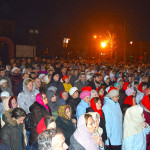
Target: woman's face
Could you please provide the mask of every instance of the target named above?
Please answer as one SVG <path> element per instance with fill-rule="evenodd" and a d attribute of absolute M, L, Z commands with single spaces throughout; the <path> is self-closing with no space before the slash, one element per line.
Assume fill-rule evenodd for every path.
<path fill-rule="evenodd" d="M 69 93 L 65 92 L 61 95 L 63 95 L 63 99 L 66 100 L 68 99 L 68 94 Z"/>
<path fill-rule="evenodd" d="M 13 109 L 18 107 L 18 104 L 15 98 L 13 98 L 11 102 L 12 106 Z"/>
<path fill-rule="evenodd" d="M 30 91 L 31 92 L 33 88 L 33 83 L 31 82 L 29 82 L 27 86 L 26 84 L 26 86 L 29 92 Z"/>
<path fill-rule="evenodd" d="M 46 94 L 42 94 L 42 99 L 45 105 L 48 104 L 47 98 Z"/>
<path fill-rule="evenodd" d="M 118 102 L 119 98 L 119 95 L 118 95 L 116 96 L 115 96 L 111 98 L 114 102 Z"/>
<path fill-rule="evenodd" d="M 104 89 L 102 89 L 104 88 L 100 89 L 99 94 L 101 96 L 105 95 L 104 94 Z"/>
<path fill-rule="evenodd" d="M 18 125 L 25 123 L 24 122 L 25 116 L 21 117 L 17 119 L 15 119 Z"/>
<path fill-rule="evenodd" d="M 121 88 L 121 86 L 119 85 L 117 85 L 116 88 L 119 92 Z"/>
<path fill-rule="evenodd" d="M 76 90 L 73 94 L 74 99 L 75 98 L 78 98 L 79 94 L 78 90 L 77 92 Z"/>
<path fill-rule="evenodd" d="M 96 106 L 97 110 L 100 110 L 101 108 L 101 101 L 99 99 L 98 102 L 97 101 Z"/>
<path fill-rule="evenodd" d="M 95 131 L 95 127 L 96 129 L 95 123 L 92 117 L 89 117 L 88 119 L 87 128 L 90 133 L 94 133 Z"/>
<path fill-rule="evenodd" d="M 68 107 L 66 110 L 66 114 L 69 118 L 70 120 L 71 118 L 71 114 L 72 116 L 71 111 Z"/>
<path fill-rule="evenodd" d="M 56 129 L 56 125 L 55 121 L 53 122 L 52 122 L 48 125 L 47 129 Z"/>
<path fill-rule="evenodd" d="M 51 98 L 51 102 L 56 102 L 56 95 L 53 95 L 52 100 Z"/>

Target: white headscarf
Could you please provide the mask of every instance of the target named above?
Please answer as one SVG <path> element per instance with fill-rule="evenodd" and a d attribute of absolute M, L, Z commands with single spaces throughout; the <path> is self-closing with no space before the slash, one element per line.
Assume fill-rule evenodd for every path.
<path fill-rule="evenodd" d="M 142 132 L 143 128 L 142 124 L 145 120 L 143 116 L 141 114 L 143 113 L 143 109 L 140 105 L 136 105 L 134 106 L 133 106 L 127 109 L 125 115 L 124 119 L 124 123 L 123 128 L 124 126 L 123 133 L 123 139 L 124 139 L 131 136 L 135 135 L 141 132 Z"/>

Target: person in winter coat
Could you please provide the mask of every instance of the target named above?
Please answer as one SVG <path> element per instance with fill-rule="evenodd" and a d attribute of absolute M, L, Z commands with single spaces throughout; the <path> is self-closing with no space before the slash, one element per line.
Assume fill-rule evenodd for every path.
<path fill-rule="evenodd" d="M 81 101 L 78 105 L 76 111 L 76 116 L 78 120 L 79 118 L 79 117 L 85 113 L 86 113 L 86 107 L 87 109 L 90 105 L 91 97 L 91 93 L 89 91 L 85 90 L 81 92 L 80 95 Z"/>
<path fill-rule="evenodd" d="M 80 92 L 82 91 L 80 90 L 84 87 L 88 86 L 89 83 L 86 81 L 86 75 L 83 71 L 80 75 L 79 80 L 75 82 L 74 87 L 77 87 L 79 91 Z"/>
<path fill-rule="evenodd" d="M 105 97 L 104 92 L 104 88 L 103 87 L 99 87 L 95 90 L 97 90 L 99 97 L 102 105 L 103 107 L 104 101 L 104 95 Z"/>
<path fill-rule="evenodd" d="M 72 118 L 76 119 L 76 111 L 77 105 L 80 103 L 81 99 L 79 97 L 79 92 L 77 88 L 78 87 L 72 87 L 69 92 L 70 96 L 67 102 L 67 104 L 71 106 L 72 110 Z"/>
<path fill-rule="evenodd" d="M 73 74 L 70 78 L 70 82 L 73 87 L 76 80 L 77 80 L 79 76 L 79 72 L 78 69 L 75 69 Z"/>
<path fill-rule="evenodd" d="M 48 89 L 50 86 L 53 86 L 57 88 L 57 92 L 56 90 L 58 96 L 59 96 L 60 99 L 61 93 L 63 90 L 64 92 L 64 86 L 63 85 L 59 80 L 59 73 L 58 72 L 54 72 L 52 75 L 52 80 L 51 81 L 47 86 Z"/>
<path fill-rule="evenodd" d="M 51 111 L 53 117 L 56 119 L 58 115 L 57 112 L 60 105 L 59 101 L 56 96 L 56 93 L 54 91 L 50 90 L 46 92 L 48 103 L 48 105 Z"/>
<path fill-rule="evenodd" d="M 75 125 L 76 121 L 75 119 L 71 119 L 72 114 L 71 107 L 68 105 L 63 105 L 59 107 L 58 110 L 58 117 L 56 119 L 56 124 L 57 128 L 61 129 L 65 137 L 65 142 L 68 144 L 66 145 L 70 145 L 70 138 L 74 132 L 75 130 Z"/>
<path fill-rule="evenodd" d="M 18 98 L 18 101 L 19 107 L 23 108 L 27 114 L 30 113 L 29 107 L 35 102 L 35 98 L 36 96 L 39 92 L 39 91 L 35 89 L 35 85 L 33 83 L 32 79 L 28 78 L 24 80 L 23 86 L 23 90 L 20 94 L 19 92 Z"/>
<path fill-rule="evenodd" d="M 19 68 L 15 67 L 12 69 L 12 74 L 10 75 L 10 79 L 12 84 L 12 88 L 13 86 L 12 91 L 14 96 L 18 96 L 18 86 L 22 80 L 21 74 L 19 72 Z"/>
<path fill-rule="evenodd" d="M 0 87 L 1 91 L 6 91 L 11 95 L 9 96 L 13 96 L 13 94 L 11 88 L 8 87 L 7 80 L 3 79 L 1 80 L 0 81 Z"/>
<path fill-rule="evenodd" d="M 121 150 L 122 133 L 122 114 L 120 106 L 118 102 L 119 96 L 119 91 L 115 89 L 111 88 L 110 89 L 107 94 L 104 98 L 104 104 L 102 109 L 104 113 L 106 122 L 106 128 L 107 136 L 109 139 L 105 142 L 106 146 L 106 149 L 109 149 L 109 140 L 114 150 Z"/>
<path fill-rule="evenodd" d="M 24 140 L 23 127 L 23 123 L 26 116 L 26 114 L 24 110 L 20 108 L 16 108 L 14 109 L 9 111 L 5 114 L 7 117 L 7 123 L 5 124 L 1 130 L 0 137 L 2 142 L 3 142 L 9 145 L 11 149 L 12 150 L 26 150 L 26 148 Z"/>
<path fill-rule="evenodd" d="M 46 93 L 43 89 L 41 89 L 39 94 L 37 94 L 35 99 L 37 100 L 31 105 L 29 109 L 30 109 L 31 115 L 31 131 L 29 139 L 29 144 L 31 145 L 35 142 L 38 135 L 37 130 L 37 125 L 42 118 L 47 116 L 51 116 L 51 114 L 52 116 L 51 111 L 47 104 L 48 104 Z"/>
<path fill-rule="evenodd" d="M 61 98 L 59 99 L 60 107 L 62 105 L 66 105 L 68 98 L 68 93 L 66 91 L 62 91 L 61 94 Z"/>
<path fill-rule="evenodd" d="M 97 137 L 96 133 L 95 135 L 95 130 L 96 128 L 95 123 L 92 117 L 92 115 L 88 114 L 84 114 L 80 116 L 77 124 L 77 128 L 73 135 L 71 136 L 70 140 L 70 144 L 69 149 L 74 150 L 104 150 L 104 147 L 103 142 L 102 142 L 100 137 Z"/>
<path fill-rule="evenodd" d="M 140 105 L 136 105 L 127 109 L 125 115 L 124 119 L 123 132 L 123 137 L 122 150 L 146 150 L 146 134 L 150 133 L 150 127 L 147 123 L 143 122 L 145 121 L 143 113 L 143 109 Z"/>
<path fill-rule="evenodd" d="M 89 112 L 96 112 L 100 115 L 100 119 L 99 128 L 100 126 L 103 130 L 102 139 L 105 144 L 105 140 L 107 140 L 106 125 L 105 127 L 106 121 L 105 123 L 105 118 L 104 114 L 102 110 L 102 106 L 100 98 L 95 97 L 91 99 L 91 101 L 90 106 L 92 106 L 86 109 L 87 114 Z"/>
<path fill-rule="evenodd" d="M 9 88 L 12 89 L 12 84 L 10 78 L 6 75 L 6 71 L 4 69 L 0 69 L 0 80 L 5 79 L 7 82 Z"/>
<path fill-rule="evenodd" d="M 143 109 L 144 116 L 146 124 L 147 123 L 150 127 L 150 94 L 147 94 L 149 95 L 144 96 L 140 104 Z M 146 140 L 147 146 L 146 145 L 146 150 L 150 150 L 150 132 L 147 136 Z"/>
<path fill-rule="evenodd" d="M 65 92 L 66 90 L 69 94 L 69 90 L 73 87 L 72 86 L 69 82 L 69 77 L 70 76 L 66 75 L 64 77 L 63 75 L 62 82 L 63 80 L 63 85 L 65 89 Z"/>
<path fill-rule="evenodd" d="M 50 116 L 48 116 L 43 118 L 39 121 L 39 122 L 37 126 L 37 131 L 38 135 L 39 135 L 46 130 L 52 129 L 56 129 L 56 124 L 54 118 Z M 30 150 L 39 150 L 38 145 L 37 139 L 32 145 L 31 144 Z"/>

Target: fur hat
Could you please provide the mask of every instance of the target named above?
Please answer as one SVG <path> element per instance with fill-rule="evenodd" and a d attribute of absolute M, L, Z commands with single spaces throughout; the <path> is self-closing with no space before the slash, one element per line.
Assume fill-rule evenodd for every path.
<path fill-rule="evenodd" d="M 11 71 L 12 71 L 12 73 L 16 70 L 21 70 L 19 68 L 15 67 L 13 67 Z"/>
<path fill-rule="evenodd" d="M 110 87 L 110 89 L 109 89 L 107 94 L 106 97 L 112 98 L 119 95 L 119 91 L 114 87 Z"/>
<path fill-rule="evenodd" d="M 7 91 L 3 91 L 3 93 L 2 91 L 0 96 L 3 97 L 9 97 L 10 95 Z"/>

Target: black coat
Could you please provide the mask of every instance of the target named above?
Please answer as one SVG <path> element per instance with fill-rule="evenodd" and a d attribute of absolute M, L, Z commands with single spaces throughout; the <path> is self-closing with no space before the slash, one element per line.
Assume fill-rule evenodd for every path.
<path fill-rule="evenodd" d="M 8 144 L 10 146 L 11 150 L 19 150 L 19 145 L 21 144 L 24 150 L 26 150 L 26 148 L 24 140 L 23 128 L 23 124 L 17 125 L 17 122 L 14 120 L 13 119 L 11 116 L 11 110 L 6 112 L 5 111 L 5 116 L 7 119 L 7 121 L 1 130 L 0 137 L 1 141 L 4 143 Z M 22 143 L 18 143 L 21 142 L 19 139 L 20 139 L 20 135 L 22 136 Z M 20 131 L 20 134 L 19 133 Z"/>
<path fill-rule="evenodd" d="M 67 104 L 71 106 L 72 110 L 72 118 L 76 119 L 76 109 L 78 104 L 80 103 L 81 99 L 79 98 L 74 99 L 73 97 L 69 97 L 68 101 L 67 99 Z"/>
<path fill-rule="evenodd" d="M 42 105 L 37 102 L 35 102 L 30 106 L 29 110 L 30 108 L 31 116 L 31 127 L 32 125 L 31 129 L 29 141 L 29 144 L 32 145 L 36 140 L 38 136 L 37 129 L 37 125 L 41 119 L 47 116 L 52 116 L 51 111 L 49 111 Z"/>
<path fill-rule="evenodd" d="M 121 109 L 123 106 L 123 104 L 126 97 L 127 96 L 124 90 L 122 88 L 119 92 L 119 98 L 118 102 L 119 102 Z"/>
<path fill-rule="evenodd" d="M 92 87 L 91 88 L 96 90 L 96 86 L 94 82 L 89 82 L 88 86 Z"/>
<path fill-rule="evenodd" d="M 62 131 L 65 137 L 65 142 L 68 144 L 66 145 L 70 145 L 70 138 L 74 132 L 75 131 L 75 127 L 74 123 L 70 120 L 67 120 L 59 116 L 56 118 L 56 125 L 58 129 L 59 127 Z"/>
<path fill-rule="evenodd" d="M 103 112 L 103 117 L 104 118 L 100 117 L 100 121 L 99 128 L 100 126 L 103 130 L 102 139 L 105 144 L 105 140 L 107 140 L 107 135 L 106 128 L 105 124 L 106 124 L 105 120 L 105 116 Z M 89 106 L 86 110 L 86 113 L 90 112 L 94 112 L 94 110 L 90 107 Z"/>

